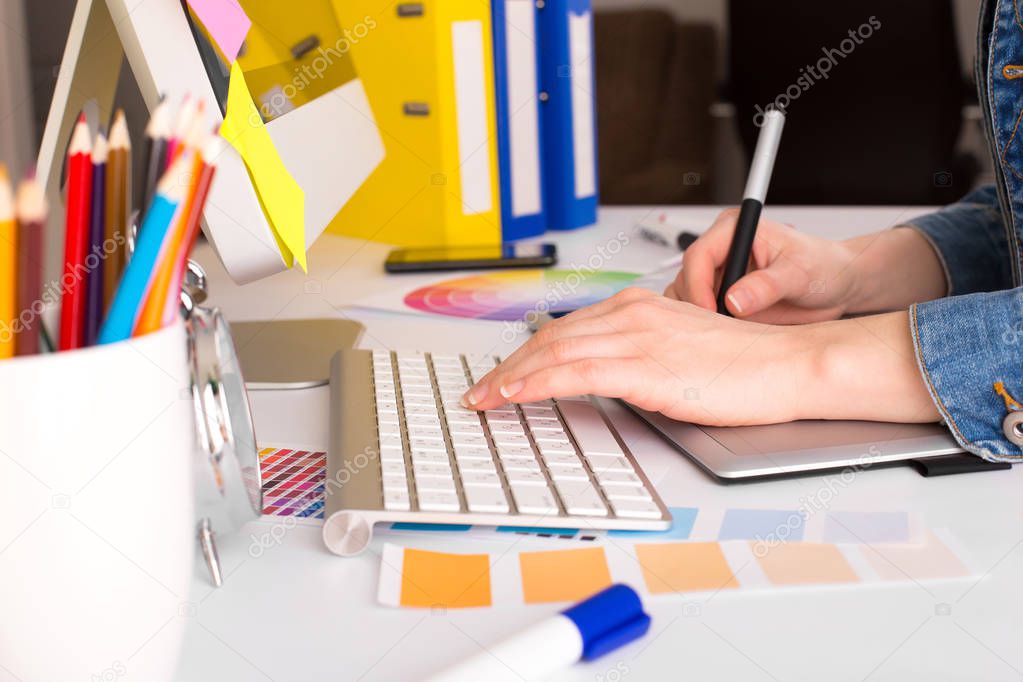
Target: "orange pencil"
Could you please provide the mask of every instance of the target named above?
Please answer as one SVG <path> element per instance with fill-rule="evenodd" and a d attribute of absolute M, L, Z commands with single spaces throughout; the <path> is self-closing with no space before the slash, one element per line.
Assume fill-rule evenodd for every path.
<path fill-rule="evenodd" d="M 216 172 L 217 160 L 224 148 L 222 138 L 214 133 L 202 150 L 202 167 L 185 225 L 183 248 L 179 251 L 174 268 L 174 272 L 164 310 L 163 322 L 165 326 L 171 324 L 178 313 L 179 299 L 177 293 L 182 287 L 188 259 L 198 236 L 205 204 Z"/>
<path fill-rule="evenodd" d="M 17 232 L 14 211 L 12 191 L 6 166 L 0 163 L 0 360 L 12 357 L 15 353 L 16 290 L 17 274 Z"/>
<path fill-rule="evenodd" d="M 59 341 L 59 350 L 72 350 L 82 346 L 84 339 L 85 308 L 87 288 L 87 270 L 85 262 L 90 236 L 90 211 L 92 184 L 91 138 L 84 113 L 74 127 L 68 152 L 66 227 L 64 267 L 60 284 L 63 289 Z"/>

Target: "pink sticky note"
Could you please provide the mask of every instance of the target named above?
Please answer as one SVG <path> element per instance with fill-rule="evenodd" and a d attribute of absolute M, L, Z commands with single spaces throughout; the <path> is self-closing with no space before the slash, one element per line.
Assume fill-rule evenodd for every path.
<path fill-rule="evenodd" d="M 236 59 L 246 36 L 251 27 L 251 21 L 236 0 L 187 0 L 187 2 L 230 64 Z"/>

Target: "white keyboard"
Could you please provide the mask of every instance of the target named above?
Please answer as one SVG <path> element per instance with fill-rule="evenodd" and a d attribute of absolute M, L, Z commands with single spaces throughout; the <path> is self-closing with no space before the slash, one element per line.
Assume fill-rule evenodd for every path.
<path fill-rule="evenodd" d="M 506 516 L 559 517 L 544 525 L 574 527 L 572 518 L 589 520 L 588 527 L 599 526 L 598 520 L 615 520 L 607 527 L 622 527 L 622 521 L 635 521 L 638 528 L 648 528 L 651 521 L 671 518 L 633 459 L 609 427 L 598 408 L 585 397 L 502 407 L 481 413 L 461 407 L 460 398 L 472 384 L 496 366 L 498 358 L 394 353 L 374 350 L 372 364 L 384 510 L 391 512 L 421 512 L 448 515 L 452 513 Z M 495 518 L 495 524 L 515 519 Z"/>

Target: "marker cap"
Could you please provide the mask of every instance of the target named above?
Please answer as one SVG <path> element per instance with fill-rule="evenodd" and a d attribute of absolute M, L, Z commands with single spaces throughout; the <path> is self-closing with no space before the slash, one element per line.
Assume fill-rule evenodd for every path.
<path fill-rule="evenodd" d="M 639 596 L 633 589 L 623 584 L 615 584 L 584 601 L 562 612 L 562 615 L 570 619 L 578 628 L 583 640 L 583 659 L 590 660 L 597 658 L 644 635 L 648 631 L 651 621 L 650 616 L 644 612 Z"/>

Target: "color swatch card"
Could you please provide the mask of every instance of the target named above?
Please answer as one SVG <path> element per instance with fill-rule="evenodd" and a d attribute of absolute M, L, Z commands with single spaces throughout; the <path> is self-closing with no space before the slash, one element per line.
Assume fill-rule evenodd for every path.
<path fill-rule="evenodd" d="M 657 542 L 490 554 L 437 552 L 385 544 L 382 556 L 378 600 L 388 606 L 416 608 L 460 608 L 515 604 L 571 603 L 620 581 L 653 595 L 790 588 L 851 587 L 885 583 L 964 579 L 977 573 L 949 533 L 930 530 L 920 544 L 836 544 L 796 541 L 778 542 L 735 540 L 716 542 Z"/>
<path fill-rule="evenodd" d="M 583 268 L 578 270 L 538 269 L 509 270 L 466 275 L 419 286 L 405 293 L 388 292 L 366 298 L 359 302 L 360 306 L 406 313 L 439 315 L 472 319 L 515 322 L 540 313 L 570 311 L 605 300 L 631 285 L 640 275 L 631 272 L 595 271 Z"/>
<path fill-rule="evenodd" d="M 286 517 L 318 524 L 322 523 L 323 517 L 326 453 L 322 451 L 272 447 L 263 447 L 258 452 L 260 462 L 263 493 L 263 516 Z"/>

